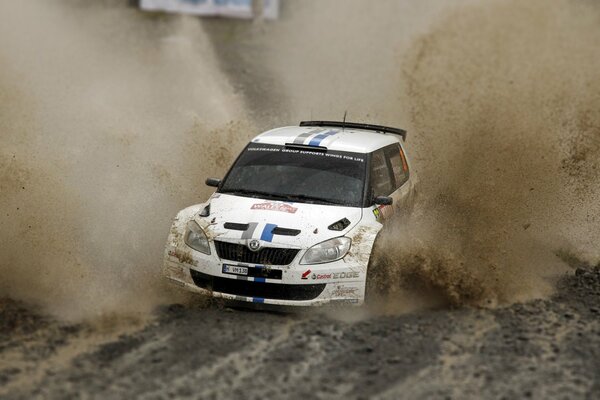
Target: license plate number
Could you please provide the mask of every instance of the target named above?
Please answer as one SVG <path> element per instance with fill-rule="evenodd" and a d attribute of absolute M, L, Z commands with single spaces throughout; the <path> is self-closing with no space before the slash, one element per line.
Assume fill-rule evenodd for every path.
<path fill-rule="evenodd" d="M 223 273 L 233 274 L 238 275 L 242 275 L 247 276 L 248 274 L 248 267 L 230 265 L 224 264 L 222 269 Z"/>

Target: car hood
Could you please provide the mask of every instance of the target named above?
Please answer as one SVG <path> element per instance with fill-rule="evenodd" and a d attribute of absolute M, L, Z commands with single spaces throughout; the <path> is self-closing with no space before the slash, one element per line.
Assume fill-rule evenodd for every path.
<path fill-rule="evenodd" d="M 211 214 L 207 217 L 197 219 L 205 229 L 210 237 L 220 240 L 238 242 L 242 240 L 258 239 L 264 242 L 268 242 L 278 245 L 300 248 L 306 248 L 331 238 L 342 236 L 351 230 L 360 220 L 362 216 L 362 209 L 357 207 L 345 207 L 341 206 L 277 201 L 215 193 L 209 201 Z M 334 231 L 327 228 L 344 217 L 351 222 L 346 228 L 340 231 Z M 284 234 L 272 233 L 275 227 L 279 227 Z"/>

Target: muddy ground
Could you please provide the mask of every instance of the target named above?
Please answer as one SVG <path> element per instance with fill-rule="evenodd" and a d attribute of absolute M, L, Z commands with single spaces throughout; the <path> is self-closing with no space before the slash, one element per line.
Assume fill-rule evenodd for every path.
<path fill-rule="evenodd" d="M 600 397 L 600 267 L 578 269 L 560 282 L 558 292 L 551 298 L 493 310 L 477 309 L 438 309 L 393 316 L 357 317 L 362 311 L 335 310 L 305 314 L 288 314 L 231 308 L 221 304 L 201 304 L 196 301 L 165 306 L 156 312 L 153 320 L 140 329 L 111 338 L 118 323 L 105 328 L 83 324 L 66 324 L 38 314 L 23 304 L 3 299 L 0 309 L 0 396 L 7 399 L 60 398 L 231 398 L 248 399 L 277 398 L 436 398 L 527 398 L 594 399 Z"/>

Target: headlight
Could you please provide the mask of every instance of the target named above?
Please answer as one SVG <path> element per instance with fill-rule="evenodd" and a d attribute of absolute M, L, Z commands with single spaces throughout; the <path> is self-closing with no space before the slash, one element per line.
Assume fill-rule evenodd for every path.
<path fill-rule="evenodd" d="M 190 247 L 202 253 L 210 255 L 211 253 L 210 248 L 207 237 L 205 233 L 195 221 L 190 221 L 187 225 L 187 229 L 184 238 L 184 242 Z"/>
<path fill-rule="evenodd" d="M 351 239 L 346 237 L 338 237 L 318 244 L 312 247 L 306 252 L 301 260 L 300 264 L 316 264 L 330 262 L 338 260 L 344 257 L 349 251 L 351 244 Z"/>

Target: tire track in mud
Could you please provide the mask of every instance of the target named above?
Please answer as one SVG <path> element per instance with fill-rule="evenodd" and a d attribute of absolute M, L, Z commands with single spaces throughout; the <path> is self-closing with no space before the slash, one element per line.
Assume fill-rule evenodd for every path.
<path fill-rule="evenodd" d="M 256 339 L 250 336 L 249 341 L 244 341 L 244 347 L 234 350 L 211 363 L 183 374 L 170 381 L 169 385 L 176 388 L 196 386 L 198 382 L 210 382 L 210 385 L 200 385 L 189 398 L 230 398 L 235 395 L 242 396 L 248 388 L 250 382 L 258 371 L 273 354 L 281 344 L 289 338 L 291 331 L 298 322 L 294 321 L 286 321 L 282 326 L 278 326 L 270 332 L 268 337 Z M 156 395 L 165 394 L 162 390 L 144 393 L 143 398 L 152 398 Z M 179 395 L 182 399 L 188 397 Z"/>
<path fill-rule="evenodd" d="M 94 321 L 74 324 L 56 321 L 49 317 L 37 314 L 10 299 L 0 299 L 0 397 L 23 387 L 34 387 L 41 384 L 43 380 L 59 371 L 70 368 L 76 358 L 96 347 L 117 341 L 120 336 L 132 333 L 142 328 L 148 319 L 118 315 L 108 315 Z"/>
<path fill-rule="evenodd" d="M 466 315 L 457 322 L 462 329 L 451 333 L 443 337 L 438 356 L 435 362 L 430 366 L 419 371 L 414 375 L 374 398 L 383 400 L 396 399 L 402 396 L 409 398 L 427 398 L 443 392 L 453 398 L 459 398 L 476 397 L 478 390 L 482 385 L 482 376 L 478 374 L 471 376 L 460 369 L 471 364 L 483 345 L 482 339 L 491 331 L 495 330 L 498 326 L 493 315 L 485 313 L 475 313 Z M 419 382 L 429 382 L 429 385 L 419 385 Z M 461 382 L 461 388 L 455 386 L 455 382 Z"/>

